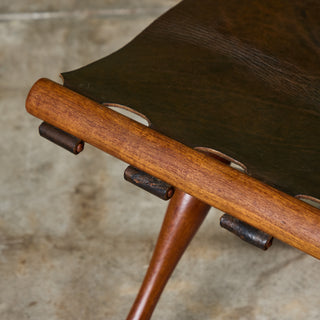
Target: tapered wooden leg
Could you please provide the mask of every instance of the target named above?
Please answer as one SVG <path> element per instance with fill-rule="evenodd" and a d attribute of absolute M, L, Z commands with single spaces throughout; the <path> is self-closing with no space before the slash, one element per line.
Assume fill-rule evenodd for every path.
<path fill-rule="evenodd" d="M 181 191 L 176 190 L 174 195 L 170 201 L 154 253 L 142 286 L 133 306 L 126 320 L 146 320 L 150 318 L 164 288 L 181 257 L 209 211 L 210 206 L 199 200 Z"/>

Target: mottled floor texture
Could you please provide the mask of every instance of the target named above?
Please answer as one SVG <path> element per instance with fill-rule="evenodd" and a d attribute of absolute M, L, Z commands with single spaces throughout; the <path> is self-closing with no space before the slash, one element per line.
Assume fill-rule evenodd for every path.
<path fill-rule="evenodd" d="M 0 4 L 0 101 L 1 111 L 0 178 L 0 320 L 102 320 L 120 320 L 125 318 L 138 290 L 152 252 L 167 204 L 125 182 L 122 177 L 126 165 L 87 145 L 84 152 L 76 157 L 39 137 L 36 131 L 40 121 L 25 113 L 24 103 L 28 90 L 39 77 L 47 77 L 58 81 L 59 72 L 68 71 L 105 56 L 123 45 L 169 7 L 178 2 L 173 0 L 99 0 L 91 1 L 71 0 L 44 1 L 36 0 L 2 0 Z M 177 268 L 153 316 L 153 320 L 200 320 L 267 319 L 286 320 L 301 319 L 305 320 L 320 319 L 320 263 L 315 259 L 276 240 L 269 251 L 263 252 L 241 241 L 218 226 L 219 212 L 213 209 Z"/>

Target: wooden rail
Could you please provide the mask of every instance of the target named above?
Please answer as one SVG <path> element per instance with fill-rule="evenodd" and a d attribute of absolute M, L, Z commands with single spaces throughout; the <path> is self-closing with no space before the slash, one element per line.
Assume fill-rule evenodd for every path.
<path fill-rule="evenodd" d="M 26 102 L 27 111 L 33 115 L 130 164 L 170 184 L 210 205 L 234 216 L 315 257 L 320 259 L 320 210 L 273 188 L 210 157 L 163 135 L 93 101 L 47 79 L 41 79 L 32 87 Z"/>

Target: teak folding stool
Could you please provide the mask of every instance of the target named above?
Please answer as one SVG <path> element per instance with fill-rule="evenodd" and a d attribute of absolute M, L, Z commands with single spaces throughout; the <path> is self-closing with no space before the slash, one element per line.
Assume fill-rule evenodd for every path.
<path fill-rule="evenodd" d="M 158 19 L 126 46 L 113 54 L 80 69 L 62 74 L 64 81 L 63 86 L 42 78 L 33 85 L 26 102 L 27 111 L 44 121 L 40 128 L 40 134 L 75 153 L 82 151 L 84 141 L 130 164 L 124 178 L 165 199 L 171 198 L 150 266 L 140 291 L 127 320 L 149 319 L 170 276 L 184 251 L 206 216 L 211 205 L 226 213 L 221 220 L 221 225 L 237 234 L 242 238 L 264 249 L 268 248 L 275 237 L 315 257 L 320 259 L 320 210 L 302 200 L 307 199 L 318 202 L 320 198 L 320 146 L 320 3 L 316 1 L 254 1 L 184 0 Z M 133 110 L 148 120 L 149 126 L 145 126 L 112 110 L 111 105 Z M 244 172 L 232 168 L 231 163 L 240 165 Z"/>

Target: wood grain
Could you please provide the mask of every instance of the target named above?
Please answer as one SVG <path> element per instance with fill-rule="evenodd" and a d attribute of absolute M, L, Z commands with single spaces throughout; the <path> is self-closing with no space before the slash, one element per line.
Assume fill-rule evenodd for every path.
<path fill-rule="evenodd" d="M 129 107 L 143 114 L 150 120 L 153 129 L 192 148 L 199 147 L 209 147 L 237 160 L 246 166 L 249 175 L 293 196 L 304 195 L 320 199 L 320 53 L 320 0 L 270 0 L 266 1 L 254 0 L 184 0 L 159 18 L 128 44 L 113 54 L 74 71 L 63 73 L 65 86 L 99 103 L 115 103 Z"/>
<path fill-rule="evenodd" d="M 320 210 L 273 188 L 220 162 L 186 146 L 103 106 L 47 79 L 41 79 L 32 87 L 26 102 L 27 111 L 33 115 L 130 164 L 168 183 L 206 203 L 232 215 L 315 257 L 320 258 Z"/>

